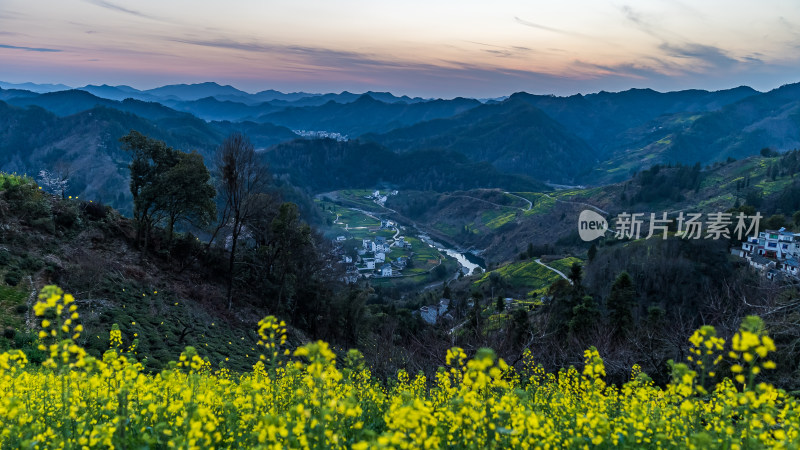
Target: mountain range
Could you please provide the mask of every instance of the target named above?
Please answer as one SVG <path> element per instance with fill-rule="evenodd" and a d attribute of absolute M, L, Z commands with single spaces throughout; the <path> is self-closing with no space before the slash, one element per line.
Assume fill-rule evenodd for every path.
<path fill-rule="evenodd" d="M 378 92 L 325 94 L 289 93 L 267 90 L 252 94 L 215 83 L 181 84 L 140 91 L 129 86 L 88 85 L 78 89 L 63 89 L 62 85 L 0 84 L 0 157 L 0 170 L 34 173 L 54 165 L 69 166 L 76 179 L 75 194 L 90 195 L 109 192 L 114 189 L 91 180 L 101 174 L 104 182 L 124 191 L 127 155 L 119 151 L 118 138 L 133 128 L 183 150 L 197 150 L 208 157 L 229 132 L 246 132 L 260 150 L 301 138 L 293 129 L 305 135 L 337 135 L 354 142 L 339 145 L 350 154 L 366 156 L 365 147 L 382 157 L 362 166 L 365 180 L 386 180 L 386 165 L 400 164 L 403 169 L 438 175 L 441 171 L 419 165 L 451 161 L 453 167 L 479 167 L 480 162 L 490 164 L 498 174 L 512 174 L 553 184 L 596 185 L 618 182 L 657 163 L 707 164 L 757 154 L 765 146 L 782 152 L 800 146 L 800 84 L 791 84 L 763 93 L 744 87 L 718 91 L 689 90 L 663 93 L 644 88 L 564 97 L 516 93 L 504 99 L 484 102 L 473 99 L 423 99 Z M 296 176 L 295 182 L 311 192 L 327 184 Z M 288 174 L 293 170 L 281 161 L 272 161 L 275 170 Z M 291 148 L 333 148 L 331 143 L 318 147 L 300 141 Z M 495 184 L 500 177 L 486 175 L 478 178 Z M 417 166 L 407 163 L 424 154 Z"/>

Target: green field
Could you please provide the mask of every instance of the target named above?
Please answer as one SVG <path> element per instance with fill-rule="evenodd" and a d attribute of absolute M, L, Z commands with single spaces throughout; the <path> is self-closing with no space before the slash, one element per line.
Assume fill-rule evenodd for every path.
<path fill-rule="evenodd" d="M 509 210 L 489 210 L 491 211 L 486 211 L 482 214 L 481 218 L 485 226 L 493 230 L 498 228 L 516 219 L 517 210 L 507 211 Z"/>
<path fill-rule="evenodd" d="M 513 192 L 513 194 L 517 195 L 517 196 L 525 198 L 533 203 L 534 203 L 540 198 L 544 196 L 544 194 L 543 193 L 535 192 Z M 526 206 L 528 205 L 523 205 Z"/>
<path fill-rule="evenodd" d="M 549 266 L 564 273 L 564 274 L 569 275 L 570 270 L 573 263 L 578 263 L 579 265 L 583 265 L 583 261 L 581 259 L 574 257 L 565 258 L 553 261 L 546 264 Z"/>
<path fill-rule="evenodd" d="M 559 275 L 534 261 L 525 261 L 523 262 L 516 262 L 485 273 L 481 278 L 474 282 L 475 287 L 480 287 L 490 282 L 490 277 L 494 274 L 500 275 L 505 283 L 514 288 L 529 290 L 541 289 L 548 286 L 560 278 Z"/>
<path fill-rule="evenodd" d="M 389 238 L 394 234 L 388 230 L 381 230 L 380 234 L 368 231 L 371 228 L 376 228 L 380 226 L 380 221 L 373 218 L 363 213 L 342 207 L 336 207 L 334 212 L 326 211 L 327 213 L 332 215 L 337 214 L 339 218 L 337 222 L 333 224 L 333 228 L 337 230 L 337 232 L 354 239 L 372 238 L 378 235 L 383 235 Z M 347 230 L 344 229 L 347 224 Z"/>
<path fill-rule="evenodd" d="M 439 264 L 439 259 L 442 255 L 436 249 L 429 246 L 417 238 L 408 236 L 406 236 L 404 240 L 412 245 L 412 251 L 414 254 L 412 258 L 412 268 L 409 268 L 403 271 L 404 274 L 410 274 L 426 272 Z M 392 258 L 397 250 L 393 249 L 392 254 Z"/>
<path fill-rule="evenodd" d="M 383 209 L 371 199 L 364 198 L 370 195 L 375 191 L 373 190 L 357 189 L 348 189 L 337 191 L 339 198 L 352 206 L 360 208 L 369 211 L 377 211 L 379 212 Z M 382 194 L 386 194 L 386 191 L 382 191 Z"/>
<path fill-rule="evenodd" d="M 26 309 L 25 302 L 27 295 L 21 288 L 8 286 L 0 284 L 0 326 L 4 329 L 8 327 L 16 329 L 21 327 Z"/>
<path fill-rule="evenodd" d="M 528 198 L 520 194 L 514 193 L 508 193 L 504 196 L 510 201 L 507 206 L 519 209 L 526 209 L 528 205 L 527 202 L 519 198 L 520 197 Z"/>
<path fill-rule="evenodd" d="M 458 226 L 442 222 L 436 222 L 438 223 L 431 224 L 432 228 L 448 237 L 454 237 L 458 236 L 463 232 L 463 228 Z M 473 228 L 472 224 L 468 224 L 470 231 L 477 234 L 479 232 Z"/>
<path fill-rule="evenodd" d="M 553 210 L 555 205 L 556 201 L 555 199 L 544 195 L 540 195 L 536 200 L 532 200 L 533 204 L 531 210 L 525 211 L 523 215 L 527 216 L 539 214 L 545 214 Z"/>

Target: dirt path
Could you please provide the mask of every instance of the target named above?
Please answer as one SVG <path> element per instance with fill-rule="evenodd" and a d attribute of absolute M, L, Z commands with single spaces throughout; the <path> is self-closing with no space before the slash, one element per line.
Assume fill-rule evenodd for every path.
<path fill-rule="evenodd" d="M 34 305 L 36 304 L 38 297 L 38 292 L 35 288 L 34 283 L 31 276 L 27 277 L 30 288 L 30 293 L 26 302 L 28 309 L 26 313 L 26 318 L 25 323 L 26 327 L 30 330 L 34 329 L 36 318 L 34 311 Z"/>
<path fill-rule="evenodd" d="M 541 263 L 541 259 L 537 259 L 534 261 L 546 268 L 556 273 L 571 284 L 572 284 L 572 281 L 562 272 L 554 268 L 549 266 L 542 262 Z"/>
<path fill-rule="evenodd" d="M 563 200 L 553 197 L 546 193 L 543 194 L 543 195 L 558 202 L 565 203 L 575 204 L 580 205 L 591 208 L 605 215 L 609 215 L 610 213 L 596 206 L 586 203 L 582 202 L 570 201 Z"/>
<path fill-rule="evenodd" d="M 521 197 L 511 194 L 510 195 L 521 198 L 529 203 L 528 209 L 526 209 L 519 207 L 506 205 L 502 205 L 482 199 L 475 197 L 464 195 L 457 195 L 443 194 L 449 197 L 465 198 L 485 203 L 501 208 L 519 209 L 523 211 L 530 210 L 532 206 L 531 202 Z M 504 192 L 508 195 L 510 193 Z"/>
<path fill-rule="evenodd" d="M 532 208 L 532 202 L 528 199 L 524 197 L 508 192 L 504 192 L 504 193 L 521 199 L 526 202 L 527 202 L 528 205 L 526 209 L 523 209 L 523 211 L 530 211 Z"/>

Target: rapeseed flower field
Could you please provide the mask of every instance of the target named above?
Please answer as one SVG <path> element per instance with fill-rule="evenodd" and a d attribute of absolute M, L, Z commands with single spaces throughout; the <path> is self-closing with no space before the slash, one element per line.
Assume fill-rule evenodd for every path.
<path fill-rule="evenodd" d="M 728 344 L 710 326 L 701 327 L 691 338 L 692 354 L 685 363 L 673 363 L 673 380 L 660 388 L 635 366 L 628 382 L 621 386 L 606 385 L 604 361 L 593 347 L 585 351 L 585 366 L 547 373 L 528 357 L 521 368 L 515 370 L 485 348 L 471 358 L 458 347 L 447 352 L 446 365 L 431 379 L 402 372 L 389 381 L 375 379 L 355 349 L 338 359 L 325 342 L 315 342 L 292 350 L 287 347 L 285 324 L 270 316 L 259 322 L 261 358 L 249 373 L 233 373 L 224 368 L 216 370 L 191 347 L 159 374 L 147 374 L 135 358 L 136 340 L 126 347 L 118 328 L 110 330 L 109 349 L 101 359 L 92 358 L 76 343 L 82 331 L 73 297 L 52 286 L 45 288 L 34 310 L 41 321 L 40 342 L 49 357 L 42 366 L 32 367 L 21 350 L 0 354 L 0 448 L 345 448 L 362 449 L 385 448 L 594 448 L 611 447 L 646 448 L 798 448 L 800 444 L 800 413 L 796 399 L 758 379 L 760 372 L 776 367 L 769 355 L 776 349 L 758 317 L 748 317 Z"/>

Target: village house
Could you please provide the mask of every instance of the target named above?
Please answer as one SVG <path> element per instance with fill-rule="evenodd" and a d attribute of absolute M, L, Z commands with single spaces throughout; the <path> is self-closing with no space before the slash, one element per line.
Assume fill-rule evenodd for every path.
<path fill-rule="evenodd" d="M 765 275 L 767 279 L 772 281 L 776 281 L 781 280 L 782 276 L 781 272 L 776 269 L 772 268 L 767 271 Z"/>
<path fill-rule="evenodd" d="M 364 268 L 370 270 L 374 270 L 375 268 L 375 259 L 373 258 L 363 258 Z"/>
<path fill-rule="evenodd" d="M 750 265 L 754 268 L 758 270 L 763 270 L 773 268 L 776 266 L 776 262 L 764 256 L 760 255 L 753 255 L 750 261 Z"/>
<path fill-rule="evenodd" d="M 375 261 L 379 263 L 385 262 L 386 258 L 385 253 L 381 252 L 376 252 L 375 255 Z"/>
<path fill-rule="evenodd" d="M 764 230 L 759 232 L 757 236 L 750 236 L 742 243 L 740 248 L 731 249 L 731 254 L 747 259 L 750 266 L 762 272 L 767 279 L 772 280 L 782 279 L 786 276 L 800 279 L 800 267 L 797 266 L 800 259 L 800 233 L 793 233 L 782 228 L 778 230 Z"/>
<path fill-rule="evenodd" d="M 755 237 L 749 237 L 746 241 L 742 243 L 740 249 L 732 248 L 732 254 L 740 257 L 749 259 L 753 254 L 758 254 L 759 238 Z"/>
<path fill-rule="evenodd" d="M 759 233 L 758 242 L 758 254 L 771 258 L 775 258 L 782 259 L 790 257 L 798 257 L 800 252 L 800 233 L 793 233 L 785 230 L 785 227 L 778 230 L 765 230 Z"/>
<path fill-rule="evenodd" d="M 449 299 L 442 298 L 437 305 L 422 306 L 419 311 L 420 317 L 426 322 L 433 325 L 443 318 L 450 318 L 449 314 L 446 313 L 450 303 Z"/>
<path fill-rule="evenodd" d="M 791 258 L 784 261 L 781 266 L 781 269 L 783 273 L 797 277 L 800 273 L 800 263 L 795 259 Z"/>
<path fill-rule="evenodd" d="M 384 277 L 391 277 L 392 275 L 392 268 L 391 264 L 386 263 L 381 266 L 381 276 Z"/>

